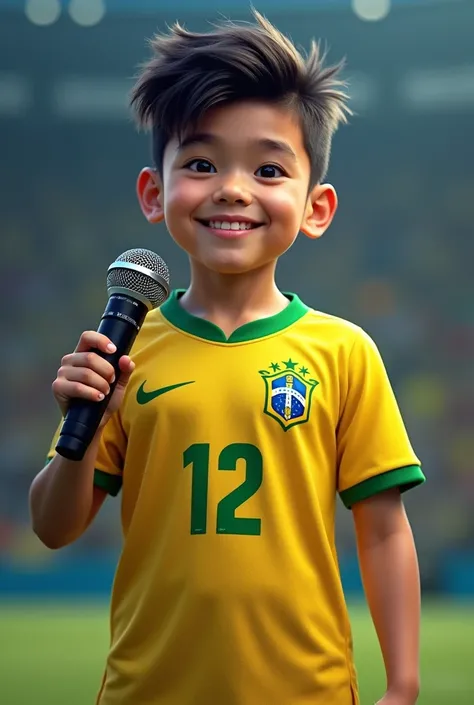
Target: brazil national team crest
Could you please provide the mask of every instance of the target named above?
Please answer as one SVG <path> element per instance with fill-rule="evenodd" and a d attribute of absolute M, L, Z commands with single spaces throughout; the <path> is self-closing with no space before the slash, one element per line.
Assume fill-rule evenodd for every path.
<path fill-rule="evenodd" d="M 308 368 L 290 358 L 286 361 L 277 361 L 270 364 L 268 370 L 259 370 L 265 385 L 265 399 L 264 412 L 278 421 L 285 431 L 297 424 L 305 423 L 309 419 L 312 394 L 318 383 L 312 376 Z"/>

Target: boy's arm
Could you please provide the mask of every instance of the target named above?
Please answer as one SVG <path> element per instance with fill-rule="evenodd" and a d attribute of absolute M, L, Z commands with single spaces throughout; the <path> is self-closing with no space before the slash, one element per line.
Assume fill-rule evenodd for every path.
<path fill-rule="evenodd" d="M 30 512 L 33 529 L 42 542 L 49 548 L 60 548 L 74 541 L 85 531 L 103 504 L 107 493 L 94 485 L 94 474 L 99 460 L 99 469 L 119 477 L 121 471 L 116 465 L 123 456 L 125 440 L 116 412 L 120 407 L 128 381 L 135 365 L 128 356 L 122 356 L 119 361 L 120 376 L 108 404 L 100 426 L 81 461 L 71 461 L 53 453 L 60 430 L 59 426 L 50 449 L 52 459 L 34 479 L 29 492 Z M 72 400 L 79 398 L 97 402 L 110 392 L 110 385 L 116 376 L 113 366 L 93 350 L 112 353 L 115 346 L 106 336 L 94 331 L 86 331 L 81 336 L 74 352 L 64 356 L 52 387 L 55 398 L 64 417 Z"/>
<path fill-rule="evenodd" d="M 102 505 L 107 495 L 106 491 L 94 486 L 94 469 L 101 435 L 98 431 L 81 462 L 67 460 L 57 454 L 34 479 L 29 494 L 31 520 L 33 529 L 42 542 L 49 548 L 58 549 L 73 542 L 87 529 Z"/>
<path fill-rule="evenodd" d="M 419 686 L 420 581 L 417 557 L 413 536 L 398 489 L 392 489 L 354 504 L 352 508 L 356 531 L 358 552 L 362 578 L 369 607 L 381 647 L 387 678 L 387 691 L 379 705 L 412 705 L 417 702 Z"/>

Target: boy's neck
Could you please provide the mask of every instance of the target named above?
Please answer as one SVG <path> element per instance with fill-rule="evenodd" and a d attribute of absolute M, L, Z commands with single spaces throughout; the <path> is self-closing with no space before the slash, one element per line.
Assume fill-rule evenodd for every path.
<path fill-rule="evenodd" d="M 275 263 L 244 274 L 219 274 L 200 267 L 197 263 L 192 263 L 191 284 L 180 300 L 180 304 L 189 313 L 212 322 L 222 330 L 227 337 L 244 324 L 274 315 L 282 311 L 290 302 L 278 289 L 275 282 Z"/>

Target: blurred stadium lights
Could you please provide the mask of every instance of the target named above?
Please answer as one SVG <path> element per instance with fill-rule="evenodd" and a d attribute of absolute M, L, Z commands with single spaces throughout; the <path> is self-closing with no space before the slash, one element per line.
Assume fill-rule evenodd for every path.
<path fill-rule="evenodd" d="M 441 70 L 418 70 L 409 72 L 401 81 L 399 85 L 399 93 L 402 100 L 408 107 L 418 110 L 449 109 L 455 107 L 465 108 L 474 106 L 474 66 L 469 65 L 458 67 L 451 67 Z"/>
<path fill-rule="evenodd" d="M 58 20 L 63 10 L 68 13 L 72 21 L 83 27 L 90 27 L 98 24 L 108 14 L 122 13 L 145 14 L 155 14 L 164 0 L 0 0 L 0 11 L 10 9 L 24 9 L 27 18 L 34 24 L 41 26 L 51 25 Z M 292 0 L 293 10 L 314 9 L 329 10 L 345 10 L 350 8 L 359 19 L 373 22 L 385 19 L 389 14 L 392 8 L 441 4 L 463 2 L 463 0 Z M 226 10 L 242 10 L 242 0 L 200 0 L 200 10 L 220 10 L 224 4 Z M 285 0 L 259 0 L 258 9 L 264 13 L 284 8 L 286 4 Z M 199 0 L 173 0 L 172 6 L 175 11 L 195 10 Z"/>
<path fill-rule="evenodd" d="M 105 14 L 133 14 L 137 16 L 143 14 L 153 15 L 159 10 L 164 10 L 165 0 L 0 0 L 0 13 L 4 10 L 15 10 L 26 11 L 26 15 L 35 24 L 51 24 L 58 18 L 61 11 L 69 12 L 78 23 L 87 26 L 99 23 Z M 376 21 L 386 17 L 391 8 L 462 3 L 467 0 L 292 0 L 292 10 L 312 9 L 333 10 L 346 10 L 352 7 L 354 13 L 362 19 Z M 206 11 L 238 11 L 250 7 L 250 3 L 239 0 L 184 0 L 173 0 L 167 7 L 177 12 L 195 10 Z M 286 0 L 259 0 L 256 4 L 261 12 L 265 13 L 287 8 Z M 52 20 L 46 19 L 51 15 L 55 18 Z M 31 12 L 30 7 L 34 8 Z"/>
<path fill-rule="evenodd" d="M 70 0 L 69 9 L 69 13 L 73 21 L 84 27 L 90 27 L 98 24 L 104 17 L 106 13 L 106 9 L 104 0 Z"/>
<path fill-rule="evenodd" d="M 352 7 L 354 12 L 361 20 L 370 21 L 379 21 L 385 19 L 389 14 L 391 7 L 391 0 L 351 0 Z"/>
<path fill-rule="evenodd" d="M 61 4 L 59 0 L 27 0 L 25 7 L 25 12 L 27 17 L 33 24 L 41 26 L 46 26 L 54 24 L 59 18 L 61 14 Z"/>
<path fill-rule="evenodd" d="M 55 114 L 64 119 L 81 120 L 87 119 L 100 120 L 122 120 L 128 118 L 128 95 L 132 85 L 127 81 L 110 77 L 98 78 L 81 78 L 77 77 L 58 81 L 53 88 L 53 107 Z"/>
<path fill-rule="evenodd" d="M 48 26 L 54 24 L 60 17 L 63 7 L 67 4 L 67 9 L 72 20 L 77 24 L 84 27 L 90 27 L 98 24 L 104 17 L 106 13 L 106 6 L 104 0 L 69 0 L 66 4 L 64 0 L 26 0 L 25 7 L 25 13 L 30 22 L 39 26 Z"/>

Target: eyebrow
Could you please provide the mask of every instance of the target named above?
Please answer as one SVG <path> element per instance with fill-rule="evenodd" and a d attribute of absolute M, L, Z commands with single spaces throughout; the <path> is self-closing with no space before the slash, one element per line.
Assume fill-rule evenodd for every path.
<path fill-rule="evenodd" d="M 179 144 L 179 149 L 182 150 L 189 146 L 197 144 L 213 144 L 217 141 L 216 137 L 209 133 L 192 133 L 182 139 Z"/>
<path fill-rule="evenodd" d="M 268 138 L 264 138 L 257 141 L 257 145 L 269 151 L 280 152 L 285 154 L 289 156 L 296 161 L 297 159 L 295 152 L 287 142 Z"/>
<path fill-rule="evenodd" d="M 262 138 L 254 141 L 254 146 L 269 151 L 284 153 L 296 161 L 297 159 L 295 152 L 287 142 L 269 138 Z M 219 139 L 213 134 L 201 132 L 203 133 L 193 133 L 183 138 L 179 146 L 180 151 L 190 146 L 197 144 L 208 144 L 210 145 L 218 143 Z"/>

